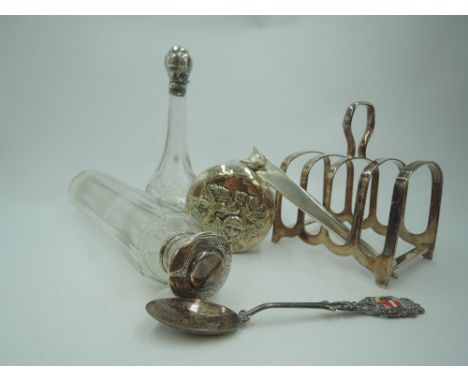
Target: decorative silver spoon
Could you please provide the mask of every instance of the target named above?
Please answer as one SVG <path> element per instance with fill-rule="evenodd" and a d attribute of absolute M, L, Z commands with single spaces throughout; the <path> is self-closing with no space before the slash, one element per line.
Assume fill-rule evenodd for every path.
<path fill-rule="evenodd" d="M 324 301 L 318 302 L 277 302 L 261 304 L 247 311 L 243 310 L 238 313 L 224 306 L 200 299 L 191 299 L 173 298 L 153 300 L 146 305 L 147 312 L 155 319 L 167 325 L 177 329 L 200 335 L 219 335 L 237 330 L 240 325 L 248 321 L 251 316 L 263 310 L 273 308 L 302 308 L 323 309 L 333 311 L 343 311 L 358 312 L 370 315 L 394 318 L 414 317 L 425 312 L 424 309 L 418 304 L 409 299 L 389 296 L 381 297 L 368 297 L 358 302 L 341 301 L 333 302 Z"/>

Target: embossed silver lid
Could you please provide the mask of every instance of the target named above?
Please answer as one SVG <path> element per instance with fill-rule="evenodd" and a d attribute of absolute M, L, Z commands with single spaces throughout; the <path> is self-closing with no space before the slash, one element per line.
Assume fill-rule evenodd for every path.
<path fill-rule="evenodd" d="M 213 232 L 189 233 L 191 232 L 179 232 L 168 238 L 161 248 L 160 253 L 161 266 L 168 273 L 169 279 L 169 285 L 172 291 L 178 296 L 186 298 L 204 298 L 209 297 L 216 293 L 224 284 L 230 272 L 231 260 L 231 253 L 229 244 L 223 237 Z"/>
<path fill-rule="evenodd" d="M 212 167 L 203 172 L 194 180 L 187 195 L 186 204 L 187 211 L 194 219 L 200 223 L 204 230 L 216 232 L 226 238 L 230 245 L 233 253 L 245 252 L 253 248 L 263 240 L 272 226 L 273 218 L 273 194 L 267 185 L 253 170 L 242 164 L 234 162 Z"/>
<path fill-rule="evenodd" d="M 179 44 L 170 49 L 165 58 L 165 66 L 169 76 L 169 92 L 174 95 L 179 96 L 184 96 L 186 92 L 186 88 L 189 81 L 189 77 L 192 67 L 192 59 L 187 49 Z"/>

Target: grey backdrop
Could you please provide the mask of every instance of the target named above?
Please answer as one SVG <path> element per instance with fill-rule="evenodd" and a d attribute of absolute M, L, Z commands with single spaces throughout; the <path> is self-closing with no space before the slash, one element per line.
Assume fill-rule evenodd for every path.
<path fill-rule="evenodd" d="M 467 163 L 468 23 L 466 17 L 255 17 L 0 17 L 0 364 L 455 364 L 467 364 L 466 292 L 468 259 L 464 239 L 467 189 Z M 428 308 L 425 315 L 413 320 L 389 320 L 315 312 L 266 311 L 234 335 L 220 338 L 191 338 L 165 328 L 148 317 L 143 307 L 150 299 L 171 295 L 169 289 L 142 277 L 126 262 L 122 251 L 75 210 L 66 195 L 69 180 L 83 169 L 98 169 L 143 188 L 159 160 L 164 142 L 167 118 L 167 78 L 162 62 L 167 49 L 176 42 L 185 44 L 195 59 L 188 95 L 189 151 L 196 173 L 212 165 L 248 156 L 254 144 L 278 163 L 289 153 L 305 148 L 344 153 L 341 123 L 346 106 L 353 100 L 371 100 L 377 109 L 376 130 L 367 150 L 370 157 L 394 156 L 408 162 L 418 159 L 433 159 L 441 165 L 445 176 L 444 197 L 434 261 L 421 261 L 404 269 L 386 292 L 374 285 L 372 275 L 350 258 L 338 258 L 322 247 L 311 247 L 296 239 L 284 239 L 278 245 L 266 240 L 253 253 L 235 256 L 229 281 L 213 299 L 237 310 L 272 300 L 358 299 L 366 295 L 391 294 L 413 298 Z M 412 198 L 410 224 L 419 225 L 426 217 L 428 192 L 423 177 Z"/>

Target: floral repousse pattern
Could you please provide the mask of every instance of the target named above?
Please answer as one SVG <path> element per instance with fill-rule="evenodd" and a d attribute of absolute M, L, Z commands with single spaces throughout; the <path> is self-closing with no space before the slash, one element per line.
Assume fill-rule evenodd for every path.
<path fill-rule="evenodd" d="M 242 191 L 231 191 L 227 187 L 217 184 L 203 184 L 199 197 L 193 201 L 192 212 L 193 216 L 202 223 L 203 227 L 208 226 L 225 237 L 234 249 L 242 246 L 260 236 L 264 236 L 265 227 L 269 226 L 270 216 L 270 210 L 266 204 L 261 201 L 258 197 Z"/>

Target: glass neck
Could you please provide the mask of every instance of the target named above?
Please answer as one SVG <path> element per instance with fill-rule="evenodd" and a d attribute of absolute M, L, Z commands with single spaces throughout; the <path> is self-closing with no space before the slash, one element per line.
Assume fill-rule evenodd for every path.
<path fill-rule="evenodd" d="M 187 154 L 187 139 L 186 116 L 186 98 L 183 96 L 178 96 L 171 94 L 169 96 L 169 105 L 168 126 L 165 146 L 162 159 L 158 169 L 160 171 L 170 171 L 182 165 Z"/>

